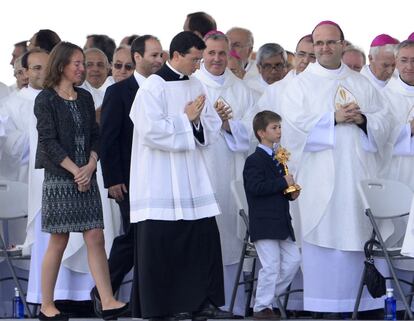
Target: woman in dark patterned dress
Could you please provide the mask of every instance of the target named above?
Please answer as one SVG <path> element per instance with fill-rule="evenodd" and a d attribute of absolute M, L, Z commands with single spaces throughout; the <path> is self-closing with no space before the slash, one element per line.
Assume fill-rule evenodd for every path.
<path fill-rule="evenodd" d="M 34 111 L 37 118 L 38 142 L 35 168 L 45 168 L 45 174 L 42 193 L 42 230 L 51 234 L 42 265 L 42 302 L 39 320 L 67 320 L 67 316 L 62 315 L 53 302 L 54 289 L 63 254 L 68 242 L 70 232 L 82 232 L 87 247 L 89 268 L 94 279 L 101 299 L 103 319 L 115 318 L 127 312 L 128 305 L 114 299 L 110 281 L 104 244 L 102 207 L 95 173 L 98 159 L 99 131 L 95 118 L 94 104 L 91 95 L 85 90 L 73 86 L 83 80 L 84 66 L 84 55 L 80 47 L 67 42 L 61 42 L 51 52 L 47 68 L 44 89 L 36 98 Z"/>

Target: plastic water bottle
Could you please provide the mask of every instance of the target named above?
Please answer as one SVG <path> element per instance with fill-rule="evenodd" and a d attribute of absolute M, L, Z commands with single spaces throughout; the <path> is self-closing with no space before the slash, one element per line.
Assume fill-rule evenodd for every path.
<path fill-rule="evenodd" d="M 392 288 L 388 288 L 386 291 L 386 295 L 384 311 L 384 320 L 396 320 L 396 301 L 393 295 L 393 290 Z"/>
<path fill-rule="evenodd" d="M 18 319 L 23 319 L 24 317 L 24 307 L 18 288 L 15 288 L 15 294 L 13 300 L 13 318 Z"/>

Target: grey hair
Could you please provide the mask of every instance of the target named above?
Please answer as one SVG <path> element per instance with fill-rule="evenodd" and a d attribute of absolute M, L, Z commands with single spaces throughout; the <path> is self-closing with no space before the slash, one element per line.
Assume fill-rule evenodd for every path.
<path fill-rule="evenodd" d="M 205 42 L 209 39 L 214 40 L 225 40 L 228 45 L 229 43 L 228 37 L 224 34 L 220 33 L 213 33 L 213 31 L 210 35 L 208 32 L 204 38 L 204 42 Z"/>
<path fill-rule="evenodd" d="M 97 48 L 93 47 L 94 48 L 91 48 L 84 50 L 85 59 L 86 61 L 86 55 L 89 53 L 97 53 L 101 54 L 104 58 L 105 63 L 109 68 L 109 61 L 107 55 L 101 50 Z"/>
<path fill-rule="evenodd" d="M 363 50 L 360 48 L 356 46 L 352 45 L 347 45 L 349 46 L 346 46 L 342 53 L 342 55 L 343 57 L 346 52 L 356 52 L 360 54 L 363 58 L 363 63 L 365 66 L 366 62 L 366 56 Z"/>
<path fill-rule="evenodd" d="M 375 57 L 379 54 L 381 49 L 382 49 L 382 53 L 383 52 L 395 53 L 396 47 L 396 45 L 391 44 L 387 44 L 383 46 L 380 46 L 370 47 L 369 54 L 371 57 Z"/>
<path fill-rule="evenodd" d="M 228 37 L 230 33 L 236 31 L 243 32 L 247 34 L 249 43 L 249 44 L 252 48 L 254 44 L 254 40 L 253 35 L 251 31 L 247 29 L 239 27 L 233 27 L 227 31 L 226 34 Z"/>
<path fill-rule="evenodd" d="M 260 47 L 257 53 L 256 60 L 257 65 L 261 65 L 263 61 L 264 60 L 274 56 L 281 55 L 281 56 L 285 63 L 287 62 L 287 54 L 283 47 L 276 43 L 266 43 Z"/>
<path fill-rule="evenodd" d="M 396 58 L 399 52 L 402 48 L 410 47 L 414 47 L 414 41 L 412 40 L 406 39 L 408 40 L 405 40 L 398 44 L 395 49 L 395 56 Z"/>

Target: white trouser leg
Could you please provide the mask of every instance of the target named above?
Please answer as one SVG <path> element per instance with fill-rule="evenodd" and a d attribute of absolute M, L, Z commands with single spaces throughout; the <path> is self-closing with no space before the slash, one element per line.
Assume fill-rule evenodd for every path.
<path fill-rule="evenodd" d="M 290 283 L 296 273 L 300 263 L 300 254 L 296 243 L 289 238 L 288 240 L 259 240 L 254 243 L 262 266 L 259 272 L 256 293 L 254 308 L 254 312 L 260 311 L 266 308 L 272 308 L 272 304 L 277 287 L 277 292 L 280 293 L 284 291 Z"/>

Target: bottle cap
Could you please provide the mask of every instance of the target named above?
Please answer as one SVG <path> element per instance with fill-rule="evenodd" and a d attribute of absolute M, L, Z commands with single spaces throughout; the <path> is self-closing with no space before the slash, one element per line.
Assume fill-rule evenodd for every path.
<path fill-rule="evenodd" d="M 393 297 L 393 288 L 387 288 L 386 291 L 387 297 Z"/>

